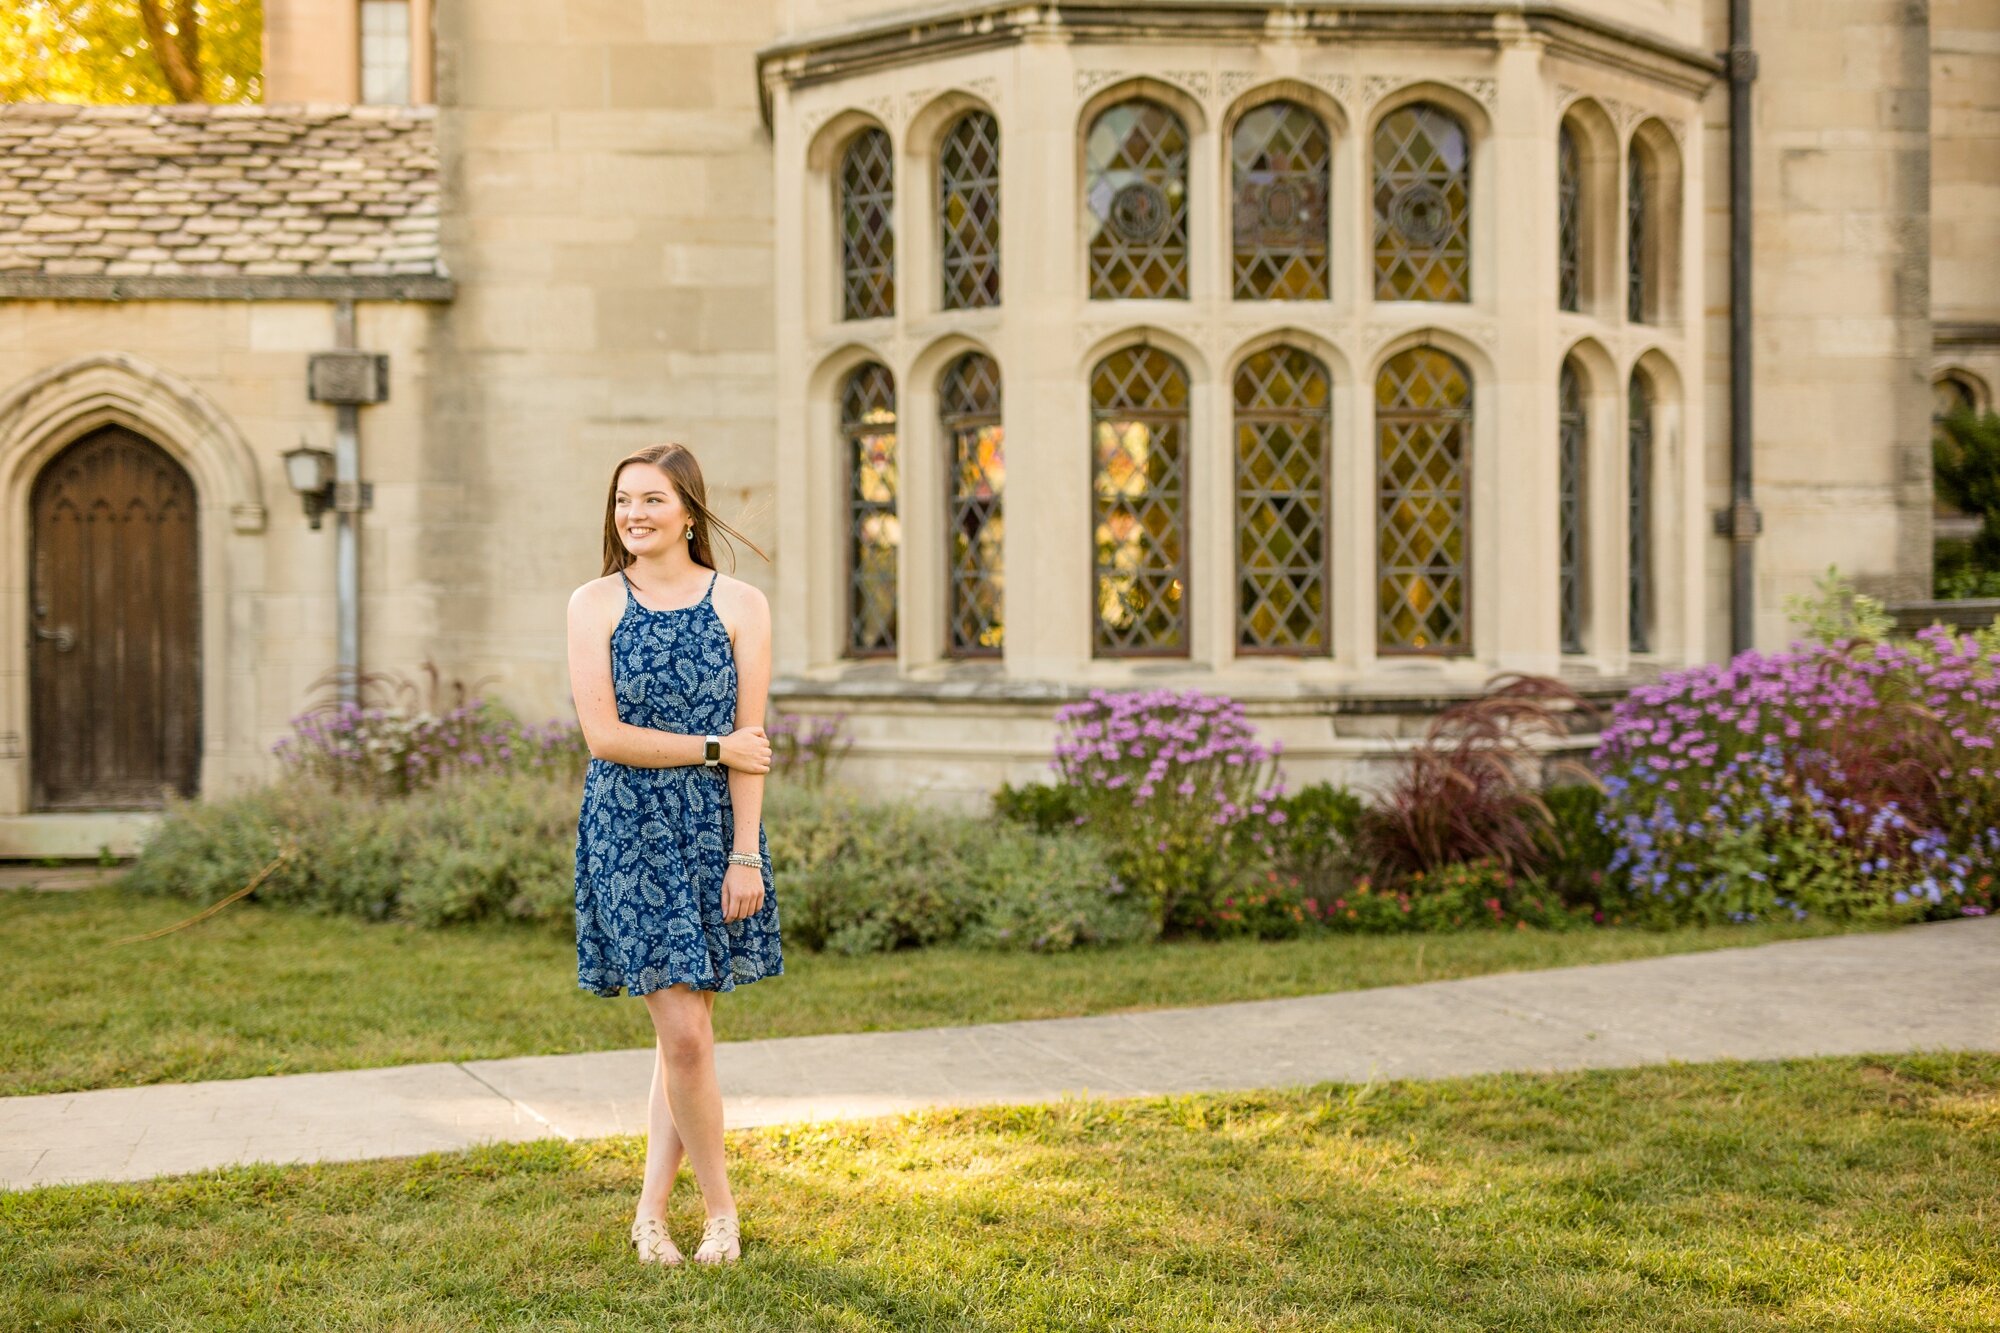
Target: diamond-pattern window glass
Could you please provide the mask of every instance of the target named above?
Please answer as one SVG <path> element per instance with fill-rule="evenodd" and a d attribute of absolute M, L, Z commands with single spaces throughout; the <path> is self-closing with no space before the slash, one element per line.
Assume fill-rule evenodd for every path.
<path fill-rule="evenodd" d="M 1583 652 L 1585 593 L 1585 480 L 1587 425 L 1583 402 L 1581 374 L 1574 360 L 1566 359 L 1559 376 L 1559 595 L 1561 651 L 1572 654 Z"/>
<path fill-rule="evenodd" d="M 841 433 L 845 445 L 849 483 L 848 655 L 858 657 L 893 656 L 896 650 L 896 609 L 899 547 L 897 429 L 894 380 L 885 366 L 870 362 L 857 367 L 846 380 L 841 402 Z"/>
<path fill-rule="evenodd" d="M 1465 302 L 1470 300 L 1470 144 L 1463 122 L 1439 106 L 1419 102 L 1389 112 L 1375 127 L 1373 146 L 1376 299 Z"/>
<path fill-rule="evenodd" d="M 1325 299 L 1328 294 L 1328 230 L 1330 175 L 1330 141 L 1325 125 L 1315 113 L 1294 102 L 1280 101 L 1263 104 L 1242 115 L 1231 138 L 1232 173 L 1233 294 L 1236 299 Z"/>
<path fill-rule="evenodd" d="M 1577 311 L 1580 306 L 1581 280 L 1581 212 L 1582 180 L 1580 152 L 1570 124 L 1566 120 L 1559 130 L 1558 153 L 1558 244 L 1559 308 L 1565 311 Z"/>
<path fill-rule="evenodd" d="M 1378 647 L 1382 653 L 1462 654 L 1468 651 L 1468 473 L 1472 410 L 1471 380 L 1465 367 L 1449 354 L 1421 346 L 1398 354 L 1383 367 L 1376 384 L 1378 455 Z"/>
<path fill-rule="evenodd" d="M 1001 383 L 998 365 L 990 356 L 974 352 L 961 355 L 946 368 L 939 385 L 940 419 L 947 450 L 946 530 L 948 653 L 956 657 L 999 656 L 1003 645 L 1003 493 L 1005 474 Z"/>
<path fill-rule="evenodd" d="M 873 127 L 854 135 L 842 157 L 839 182 L 839 209 L 843 319 L 870 319 L 894 314 L 895 301 L 893 212 L 894 200 L 892 152 L 888 134 Z"/>
<path fill-rule="evenodd" d="M 1092 123 L 1086 143 L 1085 219 L 1089 260 L 1089 298 L 1188 298 L 1188 223 L 1187 166 L 1189 139 L 1184 123 L 1173 111 L 1151 100 L 1133 99 L 1106 108 Z"/>
<path fill-rule="evenodd" d="M 1330 438 L 1330 381 L 1324 366 L 1308 352 L 1282 345 L 1250 355 L 1235 376 L 1235 496 L 1238 651 L 1324 656 L 1330 649 L 1328 590 Z"/>
<path fill-rule="evenodd" d="M 1646 248 L 1649 243 L 1648 175 L 1642 151 L 1635 143 L 1628 159 L 1627 182 L 1627 319 L 1634 323 L 1646 323 L 1651 302 L 1647 278 Z"/>
<path fill-rule="evenodd" d="M 1000 226 L 999 129 L 994 116 L 982 111 L 971 111 L 955 120 L 940 141 L 938 169 L 938 213 L 942 306 L 947 309 L 991 307 L 1000 304 Z"/>
<path fill-rule="evenodd" d="M 1187 651 L 1187 607 L 1186 472 L 1189 389 L 1186 371 L 1177 359 L 1158 348 L 1141 346 L 1114 351 L 1092 370 L 1094 652 L 1099 656 L 1180 655 Z"/>
<path fill-rule="evenodd" d="M 1634 654 L 1651 651 L 1654 602 L 1652 519 L 1653 401 L 1649 384 L 1636 370 L 1629 381 L 1628 404 L 1628 578 L 1629 646 Z"/>

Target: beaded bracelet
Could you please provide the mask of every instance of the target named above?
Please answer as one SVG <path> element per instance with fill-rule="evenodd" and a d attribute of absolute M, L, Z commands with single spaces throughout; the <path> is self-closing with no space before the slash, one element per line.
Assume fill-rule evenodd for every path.
<path fill-rule="evenodd" d="M 763 865 L 762 857 L 754 853 L 747 853 L 731 852 L 726 860 L 729 865 L 739 865 L 762 869 Z"/>

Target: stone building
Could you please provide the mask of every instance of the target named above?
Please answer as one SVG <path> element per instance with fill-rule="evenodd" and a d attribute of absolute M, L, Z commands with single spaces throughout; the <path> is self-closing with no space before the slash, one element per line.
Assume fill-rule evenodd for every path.
<path fill-rule="evenodd" d="M 0 110 L 0 854 L 97 848 L 165 787 L 216 793 L 253 780 L 349 634 L 362 669 L 408 671 L 427 659 L 535 716 L 567 713 L 561 614 L 569 589 L 593 575 L 609 464 L 635 445 L 676 437 L 703 456 L 715 498 L 774 559 L 740 566 L 774 598 L 779 706 L 849 717 L 854 777 L 962 800 L 1042 771 L 1056 702 L 1093 686 L 1199 687 L 1244 697 L 1300 776 L 1365 776 L 1430 709 L 1502 670 L 1551 672 L 1606 694 L 1665 667 L 1785 640 L 1784 599 L 1832 564 L 1894 600 L 1927 595 L 1933 523 L 1927 447 L 1936 402 L 1993 403 L 2000 353 L 2000 10 L 1978 1 L 1761 0 L 1733 62 L 1728 1 L 930 4 L 839 0 L 268 0 L 265 107 Z M 328 520 L 287 484 L 286 451 L 342 446 L 359 462 Z M 1732 145 L 1731 67 L 1747 77 L 1751 111 Z M 357 535 L 355 596 L 341 597 L 341 532 Z M 1746 210 L 1731 209 L 1731 160 L 1750 167 Z M 1747 306 L 1732 297 L 1732 254 L 1747 256 Z M 1754 314 L 1753 337 L 1732 343 L 1732 306 Z"/>

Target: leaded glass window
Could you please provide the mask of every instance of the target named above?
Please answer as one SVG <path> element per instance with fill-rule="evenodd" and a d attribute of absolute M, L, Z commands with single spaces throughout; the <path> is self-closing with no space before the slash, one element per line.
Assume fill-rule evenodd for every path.
<path fill-rule="evenodd" d="M 1559 160 L 1558 239 L 1559 308 L 1565 311 L 1578 311 L 1580 306 L 1582 264 L 1581 257 L 1581 223 L 1582 177 L 1580 152 L 1570 124 L 1566 120 L 1559 130 L 1558 156 Z"/>
<path fill-rule="evenodd" d="M 1391 112 L 1378 123 L 1373 137 L 1376 300 L 1466 301 L 1470 300 L 1470 174 L 1469 141 L 1463 122 L 1441 107 L 1417 102 Z"/>
<path fill-rule="evenodd" d="M 999 130 L 994 116 L 982 111 L 970 111 L 955 120 L 940 142 L 938 176 L 938 213 L 943 309 L 994 307 L 1000 303 L 1000 223 Z"/>
<path fill-rule="evenodd" d="M 1654 609 L 1652 518 L 1653 412 L 1652 392 L 1644 376 L 1635 371 L 1629 383 L 1628 402 L 1628 568 L 1629 648 L 1634 653 L 1650 652 Z"/>
<path fill-rule="evenodd" d="M 1237 637 L 1239 651 L 1322 655 L 1329 651 L 1328 598 L 1328 479 L 1330 475 L 1330 382 L 1323 364 L 1304 350 L 1281 345 L 1247 357 L 1235 376 Z"/>
<path fill-rule="evenodd" d="M 1472 392 L 1469 372 L 1452 355 L 1422 346 L 1399 353 L 1382 368 L 1376 386 L 1378 447 L 1378 642 L 1381 653 L 1459 654 L 1469 651 L 1467 543 Z"/>
<path fill-rule="evenodd" d="M 1628 158 L 1627 168 L 1627 319 L 1634 323 L 1646 322 L 1650 305 L 1647 275 L 1646 249 L 1650 241 L 1649 234 L 1648 175 L 1642 153 L 1635 142 Z"/>
<path fill-rule="evenodd" d="M 848 655 L 858 657 L 893 656 L 896 650 L 896 611 L 899 547 L 897 429 L 894 381 L 886 366 L 871 362 L 854 369 L 845 383 L 841 403 L 841 432 L 846 451 L 849 486 Z"/>
<path fill-rule="evenodd" d="M 1587 423 L 1582 396 L 1582 378 L 1574 360 L 1566 359 L 1559 376 L 1559 593 L 1561 651 L 1572 654 L 1584 652 L 1583 635 L 1585 600 L 1585 518 Z"/>
<path fill-rule="evenodd" d="M 1258 106 L 1241 116 L 1231 137 L 1234 298 L 1239 299 L 1325 299 L 1328 294 L 1328 206 L 1330 182 L 1330 141 L 1324 124 L 1316 114 L 1295 102 L 1277 101 Z"/>
<path fill-rule="evenodd" d="M 946 500 L 948 599 L 948 653 L 960 657 L 1000 655 L 1003 641 L 1003 524 L 1002 495 L 1005 474 L 1001 384 L 998 363 L 984 353 L 970 352 L 954 360 L 942 375 L 939 391 L 941 424 L 948 451 Z"/>
<path fill-rule="evenodd" d="M 1134 99 L 1109 106 L 1093 121 L 1086 144 L 1086 215 L 1091 299 L 1142 298 L 1188 298 L 1187 131 L 1179 116 L 1164 106 L 1146 99 Z"/>
<path fill-rule="evenodd" d="M 839 199 L 843 319 L 866 319 L 892 315 L 895 302 L 893 213 L 894 199 L 892 154 L 889 136 L 881 129 L 871 128 L 854 135 L 842 157 L 839 181 Z"/>
<path fill-rule="evenodd" d="M 1186 467 L 1189 396 L 1187 373 L 1177 358 L 1155 347 L 1137 346 L 1113 352 L 1092 370 L 1094 647 L 1098 656 L 1184 654 L 1187 646 L 1186 574 Z"/>

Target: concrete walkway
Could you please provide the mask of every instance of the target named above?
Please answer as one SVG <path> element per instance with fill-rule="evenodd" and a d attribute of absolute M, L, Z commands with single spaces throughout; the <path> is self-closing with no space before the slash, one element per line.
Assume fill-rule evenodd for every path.
<path fill-rule="evenodd" d="M 886 1114 L 931 1105 L 1044 1101 L 1070 1094 L 1121 1096 L 1693 1061 L 1951 1049 L 2000 1050 L 2000 917 L 1649 960 L 1317 996 L 1073 1019 L 723 1043 L 717 1055 L 730 1127 Z M 641 1133 L 653 1051 L 649 1050 L 437 1064 L 0 1099 L 0 1187 L 141 1178 L 241 1163 L 346 1160 L 459 1149 L 485 1141 Z"/>

